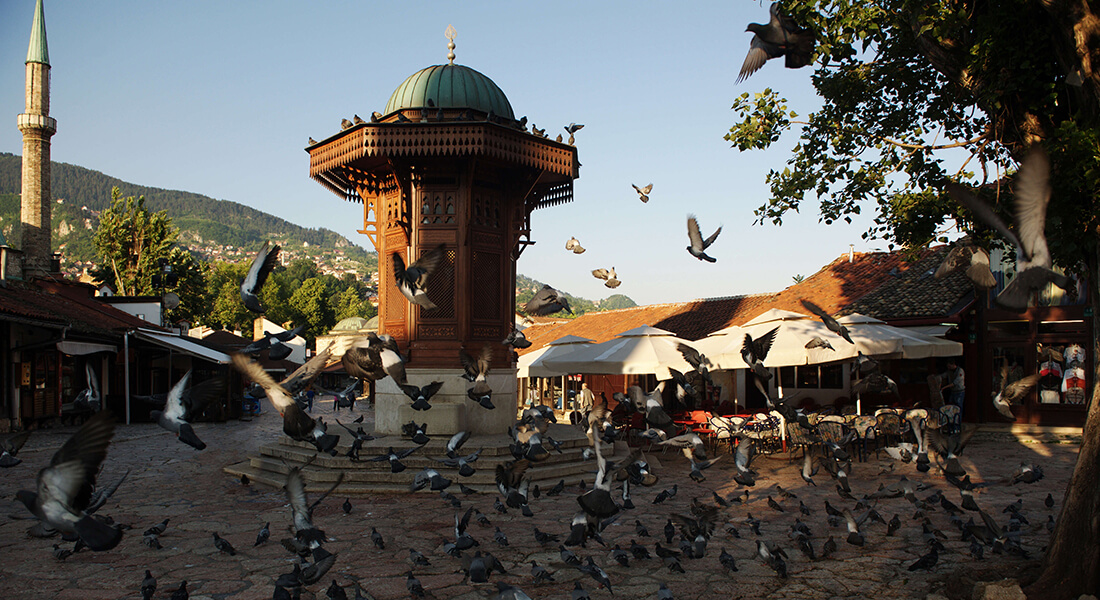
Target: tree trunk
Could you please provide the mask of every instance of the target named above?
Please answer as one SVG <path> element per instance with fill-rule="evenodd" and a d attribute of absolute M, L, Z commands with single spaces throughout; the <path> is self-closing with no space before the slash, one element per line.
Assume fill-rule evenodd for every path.
<path fill-rule="evenodd" d="M 1083 594 L 1100 594 L 1100 384 L 1100 314 L 1097 310 L 1100 257 L 1100 245 L 1089 268 L 1089 303 L 1093 308 L 1092 326 L 1094 375 L 1091 398 L 1087 419 L 1082 432 L 1082 443 L 1074 470 L 1066 489 L 1060 514 L 1047 551 L 1042 575 L 1024 590 L 1028 598 L 1048 600 L 1074 600 Z"/>

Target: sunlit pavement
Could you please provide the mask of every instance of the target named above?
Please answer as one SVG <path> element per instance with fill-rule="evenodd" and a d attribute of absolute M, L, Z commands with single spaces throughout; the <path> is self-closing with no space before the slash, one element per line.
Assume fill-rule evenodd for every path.
<path fill-rule="evenodd" d="M 902 529 L 890 538 L 882 524 L 864 523 L 866 543 L 862 548 L 846 544 L 847 530 L 826 525 L 823 500 L 841 508 L 855 505 L 838 497 L 833 479 L 822 469 L 811 488 L 800 480 L 801 456 L 759 456 L 753 465 L 761 474 L 746 503 L 726 509 L 702 559 L 680 559 L 686 573 L 671 573 L 657 557 L 621 567 L 608 556 L 611 544 L 627 547 L 633 538 L 653 552 L 655 540 L 666 546 L 661 530 L 671 513 L 689 515 L 692 497 L 712 505 L 711 490 L 728 497 L 742 490 L 733 482 L 731 457 L 707 470 L 705 483 L 690 481 L 686 459 L 672 451 L 651 453 L 661 479 L 654 487 L 635 490 L 632 509 L 604 531 L 607 548 L 591 543 L 573 550 L 583 559 L 590 556 L 610 574 L 614 596 L 585 574 L 561 563 L 557 544 L 539 545 L 532 528 L 566 537 L 579 489 L 531 501 L 534 517 L 524 517 L 512 509 L 504 516 L 493 510 L 494 495 L 460 496 L 464 507 L 476 507 L 492 521 L 491 527 L 470 525 L 475 538 L 506 565 L 508 574 L 493 573 L 488 584 L 464 584 L 459 561 L 442 553 L 442 541 L 453 537 L 454 509 L 434 493 L 382 494 L 352 499 L 352 513 L 343 514 L 339 492 L 315 509 L 315 522 L 331 538 L 325 547 L 339 556 L 331 572 L 302 595 L 322 598 L 333 580 L 346 587 L 357 581 L 378 600 L 409 597 L 404 576 L 411 567 L 432 598 L 493 598 L 498 580 L 518 586 L 533 598 L 567 598 L 578 579 L 594 598 L 655 598 L 658 585 L 664 581 L 677 598 L 924 598 L 931 593 L 968 597 L 974 579 L 995 580 L 1034 569 L 1046 546 L 1048 514 L 1057 515 L 1079 446 L 1073 443 L 1037 443 L 1003 432 L 976 436 L 961 460 L 974 481 L 989 484 L 975 492 L 977 502 L 1003 525 L 1008 519 L 1002 508 L 1020 498 L 1028 522 L 1021 540 L 1031 559 L 987 552 L 984 560 L 976 561 L 940 506 L 925 513 L 947 536 L 938 564 L 929 572 L 907 570 L 928 548 L 913 506 L 903 498 L 880 500 L 875 508 L 887 519 L 900 514 Z M 192 598 L 271 598 L 274 578 L 291 570 L 294 559 L 276 540 L 289 535 L 290 513 L 281 490 L 245 484 L 221 471 L 280 434 L 281 420 L 267 407 L 254 421 L 196 425 L 197 433 L 210 447 L 199 453 L 153 425 L 119 425 L 99 480 L 108 484 L 130 468 L 129 477 L 100 513 L 131 526 L 117 549 L 105 552 L 83 551 L 59 562 L 51 549 L 60 539 L 32 539 L 25 534 L 33 521 L 5 518 L 0 524 L 0 598 L 68 599 L 137 598 L 145 568 L 160 580 L 156 597 L 165 598 L 186 579 Z M 17 489 L 33 489 L 35 476 L 75 428 L 36 432 L 20 454 L 24 464 L 0 471 L 0 511 L 21 518 L 28 513 L 13 497 Z M 961 504 L 960 494 L 941 477 L 872 453 L 869 460 L 852 465 L 851 485 L 857 498 L 904 476 L 932 487 L 917 494 L 922 499 L 940 488 L 954 504 Z M 840 548 L 832 558 L 809 561 L 788 537 L 788 527 L 799 515 L 799 499 L 814 510 L 805 520 L 813 531 L 816 552 L 831 534 Z M 781 579 L 756 557 L 756 537 L 743 522 L 748 513 L 764 521 L 761 539 L 776 542 L 788 553 L 788 579 Z M 1042 465 L 1046 479 L 1031 485 L 1007 483 L 1022 461 Z M 141 532 L 165 518 L 171 518 L 159 551 L 143 546 Z M 531 559 L 555 573 L 553 583 L 535 585 L 530 575 Z M 729 574 L 716 558 L 723 547 L 737 559 L 738 572 Z M 211 541 L 214 532 L 231 541 L 237 556 L 223 555 Z M 258 530 L 270 520 L 273 540 L 253 548 Z M 432 565 L 412 568 L 408 549 L 423 551 Z M 678 485 L 678 495 L 662 504 L 651 503 L 658 491 Z M 494 528 L 500 526 L 511 542 L 506 549 L 493 543 Z M 369 539 L 372 526 L 385 536 L 385 550 L 377 549 Z M 646 525 L 654 537 L 642 538 L 635 533 L 635 519 Z M 776 484 L 797 494 L 798 499 L 779 500 Z M 767 507 L 768 495 L 781 502 L 783 514 Z M 1052 512 L 1042 502 L 1049 492 L 1057 501 Z M 739 530 L 739 540 L 725 530 L 730 523 Z"/>

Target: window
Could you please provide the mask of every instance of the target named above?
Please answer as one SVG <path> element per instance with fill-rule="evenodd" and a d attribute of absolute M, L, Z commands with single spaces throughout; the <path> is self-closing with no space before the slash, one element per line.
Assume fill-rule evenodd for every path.
<path fill-rule="evenodd" d="M 804 365 L 796 367 L 797 388 L 819 388 L 819 370 L 817 365 Z"/>
<path fill-rule="evenodd" d="M 832 364 L 830 365 L 822 365 L 820 368 L 820 387 L 823 389 L 843 389 L 843 364 Z"/>

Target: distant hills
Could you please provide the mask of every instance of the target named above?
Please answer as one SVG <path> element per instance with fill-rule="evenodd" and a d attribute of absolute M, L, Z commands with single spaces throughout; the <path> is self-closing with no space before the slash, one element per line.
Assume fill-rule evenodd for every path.
<path fill-rule="evenodd" d="M 56 201 L 52 211 L 53 249 L 63 253 L 63 271 L 74 275 L 96 261 L 93 237 L 99 223 L 99 213 L 109 206 L 112 187 L 118 187 L 124 196 L 145 196 L 145 207 L 152 211 L 166 210 L 174 225 L 180 229 L 180 241 L 206 260 L 241 261 L 270 239 L 282 243 L 286 259 L 309 258 L 324 272 L 338 275 L 350 271 L 367 280 L 377 271 L 377 253 L 360 247 L 336 232 L 322 228 L 305 228 L 259 210 L 228 200 L 218 200 L 196 193 L 142 186 L 123 181 L 100 172 L 67 163 L 53 162 L 51 166 L 51 192 Z M 18 247 L 20 236 L 19 192 L 21 187 L 21 156 L 0 152 L 0 230 L 10 245 Z M 576 314 L 632 307 L 637 304 L 625 295 L 617 294 L 595 301 L 577 297 L 561 290 L 568 298 Z M 517 306 L 523 306 L 544 283 L 517 274 Z"/>
<path fill-rule="evenodd" d="M 290 260 L 303 257 L 313 259 L 326 272 L 355 271 L 366 278 L 377 269 L 376 253 L 367 251 L 336 232 L 322 228 L 305 228 L 259 210 L 229 200 L 218 200 L 196 193 L 135 185 L 93 170 L 54 161 L 51 167 L 51 193 L 62 203 L 54 205 L 52 221 L 54 250 L 62 250 L 67 264 L 91 263 L 95 258 L 91 237 L 98 226 L 98 213 L 109 206 L 112 187 L 118 187 L 124 196 L 145 196 L 145 207 L 152 211 L 167 210 L 173 224 L 181 230 L 181 241 L 207 259 L 234 260 L 239 252 L 247 253 L 258 249 L 265 240 L 272 239 L 283 243 L 285 256 Z M 18 193 L 21 187 L 21 156 L 0 152 L 0 230 L 13 244 L 19 240 L 19 220 Z"/>
<path fill-rule="evenodd" d="M 633 300 L 622 294 L 614 294 L 602 300 L 594 301 L 574 296 L 565 291 L 558 288 L 568 299 L 571 307 L 576 315 L 592 312 L 605 311 L 638 306 Z M 521 308 L 546 284 L 517 273 L 516 298 L 517 309 Z M 569 314 L 563 312 L 558 315 L 569 318 Z"/>

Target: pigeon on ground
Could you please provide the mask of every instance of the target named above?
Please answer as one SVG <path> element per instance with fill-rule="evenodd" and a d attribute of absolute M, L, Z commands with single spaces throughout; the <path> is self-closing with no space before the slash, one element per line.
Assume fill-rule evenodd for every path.
<path fill-rule="evenodd" d="M 738 84 L 758 70 L 771 58 L 785 57 L 785 66 L 792 69 L 804 67 L 811 64 L 815 41 L 813 32 L 800 26 L 792 19 L 779 13 L 779 3 L 773 3 L 769 9 L 770 19 L 768 24 L 750 23 L 745 31 L 755 33 L 750 44 L 750 49 L 744 61 L 737 79 Z"/>
<path fill-rule="evenodd" d="M 1012 478 L 1012 484 L 1023 482 L 1029 484 L 1034 483 L 1042 479 L 1044 475 L 1041 467 L 1037 465 L 1030 465 L 1026 463 L 1022 463 Z"/>
<path fill-rule="evenodd" d="M 150 418 L 154 419 L 159 426 L 177 435 L 180 441 L 198 450 L 206 449 L 206 444 L 197 437 L 190 422 L 201 415 L 204 408 L 211 400 L 223 395 L 226 385 L 225 379 L 221 377 L 211 379 L 187 389 L 192 372 L 190 369 L 171 389 L 167 394 L 163 410 L 154 410 L 150 412 Z"/>
<path fill-rule="evenodd" d="M 572 237 L 566 242 L 565 247 L 566 249 L 576 254 L 583 254 L 586 250 L 575 237 Z"/>
<path fill-rule="evenodd" d="M 639 198 L 643 203 L 647 203 L 649 199 L 648 194 L 652 192 L 653 186 L 652 182 L 644 187 L 640 187 L 634 184 L 631 185 L 635 189 L 639 196 Z"/>
<path fill-rule="evenodd" d="M 424 598 L 426 595 L 425 591 L 419 579 L 415 578 L 411 570 L 407 572 L 406 587 L 413 598 Z"/>
<path fill-rule="evenodd" d="M 1044 288 L 1049 282 L 1071 293 L 1077 292 L 1072 279 L 1052 270 L 1052 260 L 1045 236 L 1046 214 L 1051 197 L 1049 157 L 1041 146 L 1034 146 L 1022 162 L 1014 182 L 1016 232 L 1012 231 L 994 211 L 992 206 L 980 199 L 967 188 L 952 182 L 947 183 L 948 191 L 954 200 L 969 209 L 977 220 L 994 229 L 1017 248 L 1016 276 L 994 300 L 1002 307 L 1013 310 L 1022 310 L 1026 308 L 1032 291 Z"/>
<path fill-rule="evenodd" d="M 187 582 L 185 579 L 176 590 L 171 593 L 170 600 L 189 600 L 189 594 L 187 588 Z"/>
<path fill-rule="evenodd" d="M 933 546 L 928 553 L 922 556 L 915 562 L 908 567 L 908 571 L 925 570 L 929 570 L 938 562 L 938 552 L 935 546 Z"/>
<path fill-rule="evenodd" d="M 524 312 L 529 315 L 534 316 L 547 316 L 564 310 L 569 313 L 574 314 L 565 295 L 548 285 L 544 285 L 524 306 Z"/>
<path fill-rule="evenodd" d="M 721 226 L 710 236 L 704 240 L 701 235 L 699 226 L 695 215 L 689 215 L 687 219 L 687 225 L 690 244 L 686 249 L 690 254 L 700 260 L 715 263 L 716 259 L 704 253 L 713 243 L 721 232 L 722 228 Z"/>
<path fill-rule="evenodd" d="M 531 600 L 531 598 L 519 588 L 504 582 L 498 582 L 497 583 L 498 594 L 492 600 Z"/>
<path fill-rule="evenodd" d="M 93 551 L 111 550 L 122 538 L 122 529 L 108 524 L 88 511 L 100 466 L 106 455 L 114 430 L 115 423 L 109 412 L 104 410 L 95 414 L 74 433 L 53 456 L 48 466 L 38 472 L 36 492 L 21 490 L 16 493 L 16 498 L 47 527 L 77 537 Z"/>
<path fill-rule="evenodd" d="M 143 600 L 151 600 L 151 599 L 155 593 L 157 586 L 157 581 L 155 577 L 153 577 L 150 570 L 145 570 L 145 575 L 141 584 L 140 589 Z"/>
<path fill-rule="evenodd" d="M 787 566 L 780 553 L 771 549 L 767 543 L 757 539 L 757 554 L 766 564 L 776 572 L 777 576 L 784 579 L 787 578 Z"/>
<path fill-rule="evenodd" d="M 277 243 L 272 247 L 269 242 L 265 242 L 263 246 L 252 262 L 248 271 L 240 287 L 241 298 L 246 308 L 256 313 L 263 314 L 264 310 L 259 298 L 259 293 L 271 271 L 277 266 L 280 247 Z"/>
<path fill-rule="evenodd" d="M 161 522 L 157 524 L 150 527 L 144 531 L 143 535 L 156 535 L 158 536 L 162 534 L 166 531 L 170 518 L 166 518 Z"/>
<path fill-rule="evenodd" d="M 577 567 L 582 573 L 587 574 L 595 580 L 599 586 L 606 588 L 610 593 L 614 594 L 608 574 L 594 562 L 590 555 L 584 564 Z"/>
<path fill-rule="evenodd" d="M 215 547 L 220 551 L 231 556 L 235 556 L 236 552 L 230 542 L 219 536 L 217 532 L 213 532 L 213 539 Z"/>
<path fill-rule="evenodd" d="M 254 546 L 258 546 L 268 541 L 270 537 L 270 522 L 267 522 L 262 529 L 258 532 Z"/>
<path fill-rule="evenodd" d="M 283 432 L 294 440 L 311 443 L 321 452 L 335 453 L 335 447 L 339 441 L 339 436 L 327 434 L 324 424 L 315 420 L 296 403 L 283 385 L 276 383 L 260 364 L 241 354 L 233 353 L 232 358 L 234 366 L 253 381 L 261 385 L 273 406 L 283 416 Z"/>
<path fill-rule="evenodd" d="M 348 596 L 344 589 L 340 586 L 334 578 L 326 593 L 326 597 L 332 600 L 348 600 Z"/>
<path fill-rule="evenodd" d="M 395 252 L 391 255 L 393 264 L 395 280 L 398 290 L 412 303 L 420 306 L 426 310 L 433 310 L 438 307 L 427 297 L 426 286 L 429 278 L 442 262 L 445 256 L 446 249 L 444 245 L 440 245 L 425 253 L 421 257 L 406 268 L 404 261 L 399 253 Z"/>

